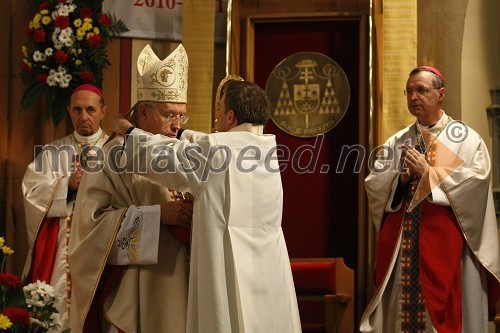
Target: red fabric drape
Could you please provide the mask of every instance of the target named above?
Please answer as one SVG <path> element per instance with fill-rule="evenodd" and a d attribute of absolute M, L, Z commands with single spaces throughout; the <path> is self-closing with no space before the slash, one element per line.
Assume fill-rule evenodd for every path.
<path fill-rule="evenodd" d="M 462 324 L 461 293 L 461 271 L 460 262 L 464 240 L 452 211 L 449 207 L 435 205 L 423 200 L 421 208 L 421 214 L 419 246 L 419 265 L 420 277 L 425 303 L 430 317 L 435 328 L 441 333 L 460 333 Z M 405 201 L 398 212 L 386 214 L 383 225 L 377 240 L 376 267 L 376 286 L 379 287 L 388 271 L 390 263 L 403 220 L 406 203 Z"/>
<path fill-rule="evenodd" d="M 167 225 L 168 229 L 173 236 L 180 242 L 184 244 L 189 244 L 191 240 L 191 228 L 183 227 L 175 225 Z"/>
<path fill-rule="evenodd" d="M 93 299 L 91 306 L 85 320 L 83 332 L 86 333 L 95 333 L 102 332 L 99 323 L 99 313 L 103 313 L 103 306 L 106 300 L 112 292 L 113 288 L 117 286 L 121 278 L 123 266 L 107 265 L 100 280 L 97 292 Z M 120 333 L 126 333 L 121 330 L 115 326 Z"/>
<path fill-rule="evenodd" d="M 39 280 L 50 284 L 52 272 L 54 266 L 57 249 L 57 242 L 59 230 L 59 217 L 54 217 L 50 218 L 46 218 L 43 220 L 34 245 L 30 274 L 28 278 L 29 283 L 35 282 Z"/>

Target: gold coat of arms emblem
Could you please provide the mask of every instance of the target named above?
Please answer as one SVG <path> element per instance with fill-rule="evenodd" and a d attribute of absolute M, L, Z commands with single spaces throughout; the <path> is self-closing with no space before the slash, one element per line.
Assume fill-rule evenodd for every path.
<path fill-rule="evenodd" d="M 350 91 L 349 82 L 344 71 L 334 60 L 323 54 L 312 52 L 300 52 L 283 59 L 273 70 L 267 80 L 265 89 L 270 99 L 272 105 L 271 118 L 280 129 L 293 136 L 307 138 L 326 133 L 332 129 L 341 121 L 347 110 L 350 99 Z"/>

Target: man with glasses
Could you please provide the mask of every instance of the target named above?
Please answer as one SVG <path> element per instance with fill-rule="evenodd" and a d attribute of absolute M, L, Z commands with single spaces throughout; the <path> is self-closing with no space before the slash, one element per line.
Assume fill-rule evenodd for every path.
<path fill-rule="evenodd" d="M 167 184 L 179 190 L 189 189 L 195 198 L 190 271 L 187 333 L 215 332 L 220 333 L 242 332 L 261 333 L 301 333 L 301 326 L 289 259 L 281 224 L 283 196 L 275 136 L 264 133 L 264 127 L 270 118 L 271 104 L 264 90 L 255 84 L 230 76 L 221 82 L 216 97 L 217 133 L 206 134 L 184 130 L 177 140 L 158 135 L 151 135 L 135 128 L 130 128 L 131 124 L 124 120 L 117 125 L 120 133 L 130 132 L 124 149 L 128 160 L 134 160 L 138 155 L 142 155 L 147 164 L 144 176 L 160 184 Z M 157 172 L 154 163 L 157 155 L 167 157 L 174 167 L 173 171 Z M 149 151 L 143 155 L 140 151 L 141 146 Z"/>
<path fill-rule="evenodd" d="M 462 122 L 455 121 L 443 111 L 441 106 L 445 95 L 444 78 L 440 71 L 433 67 L 421 66 L 411 71 L 404 91 L 410 113 L 416 117 L 415 123 L 390 137 L 383 146 L 370 174 L 365 181 L 369 204 L 378 235 L 377 239 L 375 280 L 377 291 L 361 319 L 360 332 L 394 333 L 399 332 L 455 333 L 468 332 L 488 333 L 488 305 L 493 306 L 499 295 L 500 267 L 498 233 L 493 199 L 490 182 L 491 164 L 487 149 L 480 135 Z"/>
<path fill-rule="evenodd" d="M 123 171 L 117 162 L 122 154 L 123 137 L 117 136 L 103 147 L 105 160 L 101 172 L 88 173 L 83 177 L 76 203 L 69 256 L 73 285 L 70 322 L 73 333 L 119 332 L 166 333 L 186 332 L 188 273 L 188 251 L 193 204 L 188 194 L 169 189 L 168 184 L 158 185 L 141 176 Z M 186 112 L 188 69 L 188 57 L 181 44 L 164 61 L 159 59 L 148 44 L 138 57 L 138 101 L 128 118 L 137 126 L 147 132 L 175 138 L 181 127 L 188 119 Z M 141 168 L 141 161 L 137 161 L 134 167 Z"/>

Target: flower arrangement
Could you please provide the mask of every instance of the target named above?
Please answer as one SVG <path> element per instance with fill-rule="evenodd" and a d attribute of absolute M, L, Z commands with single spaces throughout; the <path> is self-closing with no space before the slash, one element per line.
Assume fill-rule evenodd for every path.
<path fill-rule="evenodd" d="M 21 281 L 16 275 L 9 273 L 4 273 L 6 257 L 12 254 L 13 250 L 9 247 L 5 245 L 5 239 L 0 236 L 0 248 L 3 256 L 0 271 L 0 300 L 1 304 L 0 323 L 0 332 L 13 333 L 61 332 L 61 323 L 59 313 L 55 306 L 59 299 L 54 288 L 44 282 L 31 283 L 23 287 Z M 69 333 L 70 329 L 63 331 Z"/>
<path fill-rule="evenodd" d="M 56 125 L 64 118 L 71 93 L 74 88 L 81 84 L 88 83 L 101 87 L 103 79 L 103 69 L 110 64 L 106 52 L 106 47 L 112 37 L 128 30 L 123 22 L 111 14 L 102 12 L 102 4 L 104 0 L 33 0 L 38 9 L 28 26 L 27 33 L 30 40 L 30 45 L 22 47 L 23 59 L 21 65 L 21 75 L 27 88 L 22 98 L 22 111 L 25 111 L 38 101 L 45 97 L 46 119 L 51 117 Z"/>

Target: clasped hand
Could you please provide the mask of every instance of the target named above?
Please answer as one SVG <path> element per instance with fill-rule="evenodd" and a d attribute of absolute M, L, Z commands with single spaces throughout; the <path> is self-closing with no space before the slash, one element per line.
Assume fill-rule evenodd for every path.
<path fill-rule="evenodd" d="M 161 205 L 161 223 L 171 225 L 177 225 L 185 227 L 190 227 L 192 220 L 193 202 L 189 200 L 180 200 L 174 201 L 167 202 Z"/>
<path fill-rule="evenodd" d="M 415 176 L 419 178 L 423 177 L 424 174 L 428 166 L 429 166 L 423 154 L 422 154 L 413 146 L 408 143 L 402 144 L 402 151 L 401 160 L 403 168 L 400 178 L 403 183 L 407 183 L 411 178 Z"/>
<path fill-rule="evenodd" d="M 77 191 L 78 189 L 84 172 L 80 165 L 78 161 L 76 161 L 75 164 L 75 168 L 76 170 L 70 174 L 69 179 L 69 183 L 68 185 L 71 190 L 73 190 Z"/>

